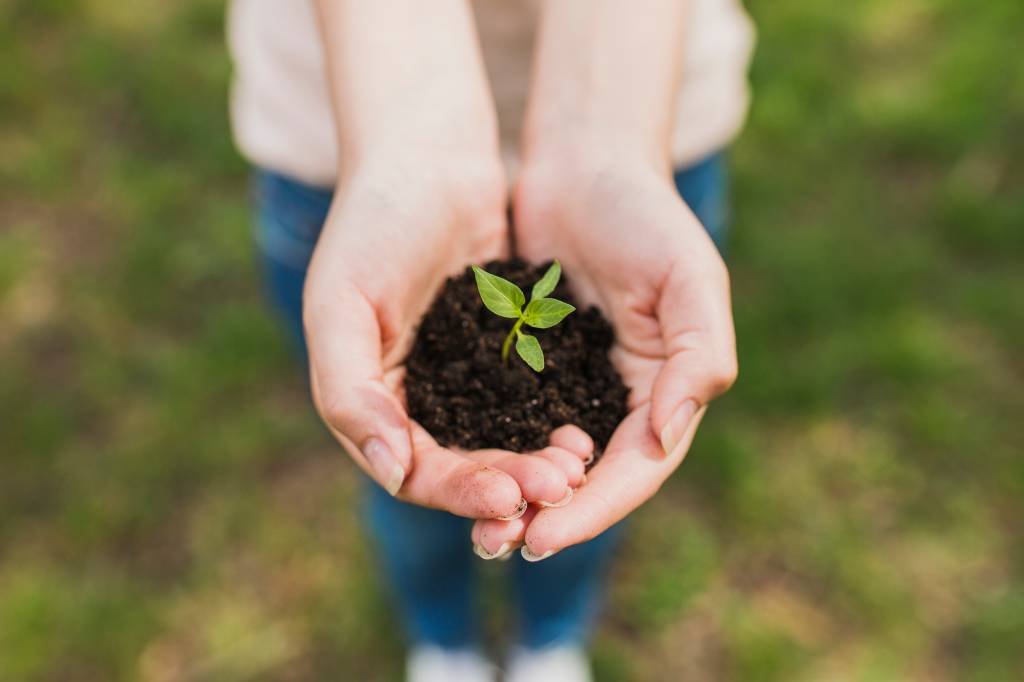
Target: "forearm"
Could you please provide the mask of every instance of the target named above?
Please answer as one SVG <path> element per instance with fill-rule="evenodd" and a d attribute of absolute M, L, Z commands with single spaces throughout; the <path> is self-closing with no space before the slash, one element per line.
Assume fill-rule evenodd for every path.
<path fill-rule="evenodd" d="M 666 169 L 679 73 L 685 2 L 681 0 L 549 0 L 543 6 L 533 77 L 524 132 L 524 160 L 528 166 L 535 159 L 588 153 L 604 153 L 612 157 L 625 155 Z"/>
<path fill-rule="evenodd" d="M 419 0 L 316 0 L 326 55 L 328 77 L 340 150 L 339 159 L 341 173 L 350 173 L 373 159 L 415 156 L 423 148 L 435 155 L 446 155 L 453 165 L 465 156 L 498 156 L 496 118 L 489 95 L 471 13 L 466 0 L 435 0 L 427 4 Z"/>

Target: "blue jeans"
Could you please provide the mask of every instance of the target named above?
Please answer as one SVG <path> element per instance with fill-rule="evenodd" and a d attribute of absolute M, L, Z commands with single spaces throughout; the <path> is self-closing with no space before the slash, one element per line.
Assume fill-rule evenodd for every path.
<path fill-rule="evenodd" d="M 471 553 L 470 521 L 447 513 L 401 502 L 389 496 L 382 488 L 366 478 L 363 515 L 377 548 L 381 566 L 410 639 L 451 648 L 475 646 L 479 630 L 474 613 L 473 586 L 474 568 L 480 560 Z M 540 563 L 528 563 L 514 553 L 510 567 L 520 616 L 519 641 L 524 646 L 538 648 L 564 642 L 583 642 L 587 637 L 599 605 L 605 575 L 621 531 L 621 524 L 587 542 L 564 550 Z M 270 300 L 299 350 L 305 351 L 302 324 L 302 288 L 308 263 L 332 199 L 331 190 L 311 187 L 274 172 L 260 170 L 256 179 L 257 234 Z M 674 174 L 679 192 L 721 249 L 726 230 L 726 174 L 723 155 L 719 153 Z"/>

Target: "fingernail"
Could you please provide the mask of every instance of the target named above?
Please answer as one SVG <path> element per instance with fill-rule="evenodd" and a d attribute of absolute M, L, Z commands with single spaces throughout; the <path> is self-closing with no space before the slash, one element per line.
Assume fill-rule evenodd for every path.
<path fill-rule="evenodd" d="M 595 454 L 592 452 L 587 455 L 587 456 L 583 461 L 584 465 L 587 466 L 594 462 L 595 458 Z"/>
<path fill-rule="evenodd" d="M 547 508 L 554 508 L 566 506 L 571 501 L 574 492 L 571 487 L 567 487 L 565 495 L 560 500 L 553 502 L 539 501 L 537 505 Z"/>
<path fill-rule="evenodd" d="M 478 543 L 474 544 L 473 550 L 476 555 L 485 560 L 494 560 L 492 559 L 506 560 L 511 555 L 514 548 L 510 542 L 507 542 L 502 544 L 496 552 L 492 553 L 488 552 L 484 546 Z"/>
<path fill-rule="evenodd" d="M 538 562 L 551 556 L 555 553 L 553 550 L 549 550 L 539 555 L 532 552 L 527 545 L 524 544 L 521 549 L 520 552 L 523 559 L 530 562 Z"/>
<path fill-rule="evenodd" d="M 374 473 L 377 480 L 387 491 L 392 496 L 396 495 L 404 482 L 405 472 L 392 453 L 389 447 L 381 439 L 374 437 L 367 440 L 363 445 L 362 452 Z"/>
<path fill-rule="evenodd" d="M 520 518 L 525 512 L 528 506 L 528 504 L 524 497 L 521 500 L 513 514 L 506 516 L 495 517 L 499 520 L 503 520 L 508 521 Z"/>
<path fill-rule="evenodd" d="M 698 409 L 697 401 L 689 398 L 676 410 L 663 429 L 660 436 L 663 449 L 666 456 L 671 454 L 687 432 L 689 425 Z"/>

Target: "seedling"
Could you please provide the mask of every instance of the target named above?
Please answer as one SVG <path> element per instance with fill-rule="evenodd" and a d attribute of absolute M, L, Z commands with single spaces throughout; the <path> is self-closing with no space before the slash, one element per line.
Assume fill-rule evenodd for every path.
<path fill-rule="evenodd" d="M 546 329 L 554 326 L 575 310 L 574 306 L 547 296 L 552 292 L 560 279 L 561 268 L 557 259 L 532 289 L 530 303 L 523 308 L 526 301 L 524 292 L 513 283 L 501 277 L 489 273 L 478 267 L 473 266 L 476 283 L 483 303 L 492 312 L 498 316 L 517 320 L 502 344 L 501 354 L 502 360 L 507 363 L 513 338 L 517 353 L 533 371 L 540 372 L 544 369 L 544 355 L 537 338 L 522 331 L 523 324 L 538 329 Z"/>

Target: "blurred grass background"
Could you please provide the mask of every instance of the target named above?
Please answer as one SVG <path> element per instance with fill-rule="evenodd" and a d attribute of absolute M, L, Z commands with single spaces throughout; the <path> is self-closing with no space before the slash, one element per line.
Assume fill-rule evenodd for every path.
<path fill-rule="evenodd" d="M 635 519 L 625 561 L 619 562 L 594 655 L 603 680 L 1024 680 L 1024 353 L 1024 63 L 1020 56 L 1024 6 L 1019 0 L 852 0 L 749 0 L 760 34 L 751 122 L 734 150 L 736 228 L 731 253 L 741 364 L 741 383 L 713 409 L 684 468 Z M 225 113 L 229 73 L 220 1 L 0 0 L 0 681 L 397 679 L 402 649 L 353 515 L 354 475 L 309 409 L 302 380 L 262 303 L 248 227 L 247 170 L 232 148 Z"/>

